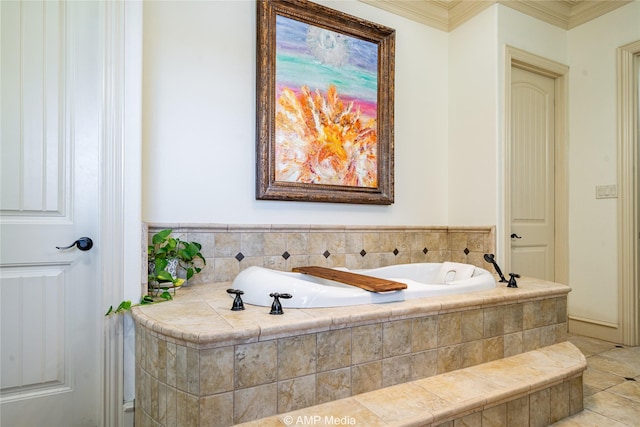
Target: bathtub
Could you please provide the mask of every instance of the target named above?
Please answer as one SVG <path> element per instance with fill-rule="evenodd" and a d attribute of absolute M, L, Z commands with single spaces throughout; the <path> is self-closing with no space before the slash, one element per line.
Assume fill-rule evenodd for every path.
<path fill-rule="evenodd" d="M 275 292 L 292 294 L 292 299 L 279 299 L 284 308 L 309 308 L 334 307 L 402 301 L 417 298 L 467 293 L 495 288 L 496 281 L 493 275 L 487 270 L 467 264 L 446 262 L 444 263 L 419 263 L 395 265 L 371 269 L 353 270 L 338 268 L 336 269 L 391 280 L 407 284 L 407 289 L 380 293 L 370 292 L 354 286 L 301 273 L 279 271 L 255 266 L 249 267 L 237 275 L 232 284 L 232 288 L 244 291 L 242 298 L 245 303 L 261 306 L 271 306 L 274 299 L 268 295 Z"/>

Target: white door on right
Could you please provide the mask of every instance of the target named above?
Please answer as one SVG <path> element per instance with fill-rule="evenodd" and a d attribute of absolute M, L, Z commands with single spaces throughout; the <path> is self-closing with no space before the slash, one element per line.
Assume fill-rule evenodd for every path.
<path fill-rule="evenodd" d="M 555 161 L 555 110 L 555 83 L 553 79 L 535 73 L 512 67 L 511 98 L 510 195 L 510 208 L 511 266 L 510 271 L 521 275 L 549 280 L 554 280 L 555 197 L 554 193 Z"/>

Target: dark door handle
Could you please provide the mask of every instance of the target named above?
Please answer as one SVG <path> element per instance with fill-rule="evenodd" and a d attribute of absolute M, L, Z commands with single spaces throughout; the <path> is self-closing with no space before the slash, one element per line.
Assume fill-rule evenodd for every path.
<path fill-rule="evenodd" d="M 509 236 L 513 239 L 516 238 L 514 239 L 519 239 L 523 237 L 517 235 L 516 233 L 513 233 Z"/>
<path fill-rule="evenodd" d="M 80 250 L 82 251 L 86 251 L 90 250 L 93 246 L 93 242 L 91 238 L 87 237 L 81 237 L 70 245 L 65 247 L 56 247 L 57 249 L 62 250 L 69 249 L 75 246 Z"/>

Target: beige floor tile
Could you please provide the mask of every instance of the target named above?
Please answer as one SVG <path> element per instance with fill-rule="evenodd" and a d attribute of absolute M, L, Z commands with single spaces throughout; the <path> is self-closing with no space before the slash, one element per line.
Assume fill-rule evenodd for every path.
<path fill-rule="evenodd" d="M 626 381 L 622 383 L 608 389 L 607 391 L 621 396 L 634 401 L 640 406 L 640 383 L 636 381 Z"/>
<path fill-rule="evenodd" d="M 635 367 L 640 375 L 640 352 L 632 348 L 618 347 L 607 351 L 600 354 L 600 356 L 606 357 Z"/>
<path fill-rule="evenodd" d="M 583 379 L 585 386 L 589 386 L 599 390 L 603 390 L 621 383 L 625 381 L 624 377 L 600 370 L 593 367 L 590 365 L 591 358 L 587 359 L 588 366 L 583 375 Z"/>
<path fill-rule="evenodd" d="M 585 409 L 598 413 L 606 417 L 630 426 L 636 426 L 640 416 L 640 405 L 635 405 L 633 401 L 609 392 L 603 391 L 587 397 L 584 399 Z"/>
<path fill-rule="evenodd" d="M 627 425 L 616 421 L 594 412 L 588 410 L 584 410 L 577 414 L 559 421 L 553 424 L 554 427 L 628 427 Z"/>
<path fill-rule="evenodd" d="M 568 340 L 578 347 L 586 357 L 601 353 L 608 350 L 615 348 L 616 344 L 614 343 L 599 340 L 592 338 L 574 335 L 568 336 Z"/>
<path fill-rule="evenodd" d="M 634 377 L 640 375 L 640 363 L 636 360 L 621 360 L 621 358 L 615 359 L 602 355 L 596 355 L 590 357 L 588 361 L 588 366 L 607 372 L 624 377 Z"/>
<path fill-rule="evenodd" d="M 587 358 L 588 367 L 584 374 L 584 392 L 585 410 L 573 416 L 557 422 L 554 426 L 567 427 L 618 427 L 623 426 L 634 427 L 639 425 L 640 413 L 640 353 L 640 347 L 624 347 L 608 342 L 586 337 L 572 335 L 567 338 L 582 351 Z M 625 380 L 625 377 L 633 378 L 637 381 Z"/>
<path fill-rule="evenodd" d="M 592 395 L 598 392 L 602 391 L 603 390 L 587 385 L 588 384 L 584 384 L 583 387 L 583 395 L 584 397 Z"/>

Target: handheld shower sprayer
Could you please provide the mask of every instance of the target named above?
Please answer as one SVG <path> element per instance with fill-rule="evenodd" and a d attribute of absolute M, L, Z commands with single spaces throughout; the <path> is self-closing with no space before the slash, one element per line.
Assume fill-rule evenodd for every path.
<path fill-rule="evenodd" d="M 495 260 L 495 258 L 494 254 L 484 254 L 484 260 L 489 263 L 491 263 L 496 271 L 500 278 L 500 282 L 508 282 L 504 276 L 501 270 L 497 264 Z"/>

